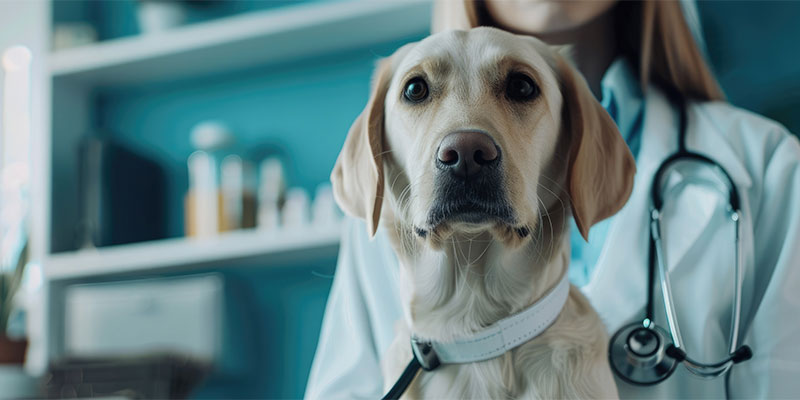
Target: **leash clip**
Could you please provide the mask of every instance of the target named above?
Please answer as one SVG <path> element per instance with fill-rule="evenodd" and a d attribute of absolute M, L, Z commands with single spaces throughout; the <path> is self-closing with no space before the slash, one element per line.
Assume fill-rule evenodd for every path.
<path fill-rule="evenodd" d="M 414 356 L 424 371 L 431 371 L 440 366 L 440 361 L 431 343 L 431 342 L 422 340 L 412 336 L 411 339 L 411 345 Z"/>

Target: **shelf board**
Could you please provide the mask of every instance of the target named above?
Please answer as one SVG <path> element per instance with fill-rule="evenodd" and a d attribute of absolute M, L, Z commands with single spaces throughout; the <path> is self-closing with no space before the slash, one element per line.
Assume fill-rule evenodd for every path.
<path fill-rule="evenodd" d="M 311 228 L 270 231 L 247 230 L 223 233 L 218 236 L 206 238 L 177 238 L 52 254 L 43 261 L 45 277 L 51 281 L 98 277 L 107 275 L 149 272 L 163 272 L 245 261 L 253 261 L 264 266 L 334 257 L 337 253 L 341 234 L 341 226 L 337 225 L 323 228 Z"/>
<path fill-rule="evenodd" d="M 183 26 L 166 32 L 127 37 L 54 52 L 50 55 L 50 74 L 54 79 L 74 81 L 82 85 L 99 86 L 137 84 L 200 76 L 220 72 L 257 67 L 365 46 L 427 32 L 430 24 L 431 0 L 345 0 L 306 3 Z"/>

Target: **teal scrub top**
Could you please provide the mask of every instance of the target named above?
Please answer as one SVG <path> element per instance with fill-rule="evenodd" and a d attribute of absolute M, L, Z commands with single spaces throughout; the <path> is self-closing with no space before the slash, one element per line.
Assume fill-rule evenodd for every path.
<path fill-rule="evenodd" d="M 621 135 L 626 141 L 635 158 L 638 153 L 641 142 L 644 108 L 644 98 L 639 83 L 628 62 L 623 58 L 618 58 L 611 65 L 606 72 L 601 82 L 602 105 L 616 123 Z M 609 227 L 614 216 L 596 224 L 590 229 L 588 242 L 584 240 L 573 219 L 571 233 L 571 260 L 569 270 L 569 278 L 572 283 L 579 287 L 585 286 L 591 279 L 592 273 L 603 248 Z"/>

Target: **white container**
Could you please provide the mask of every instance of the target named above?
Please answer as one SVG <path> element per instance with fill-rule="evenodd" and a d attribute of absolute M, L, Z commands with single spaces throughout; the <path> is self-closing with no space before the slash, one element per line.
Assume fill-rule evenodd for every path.
<path fill-rule="evenodd" d="M 54 50 L 66 49 L 76 47 L 93 43 L 97 41 L 97 32 L 91 24 L 83 22 L 78 22 L 74 23 L 62 23 L 56 24 L 53 28 L 53 42 L 52 46 Z"/>
<path fill-rule="evenodd" d="M 140 0 L 138 3 L 137 13 L 140 30 L 142 34 L 150 34 L 163 32 L 181 25 L 185 20 L 186 16 L 186 12 L 182 4 L 177 1 L 160 1 Z"/>
<path fill-rule="evenodd" d="M 292 188 L 287 193 L 286 200 L 283 208 L 282 219 L 282 226 L 287 229 L 301 228 L 305 226 L 309 223 L 309 197 L 306 191 L 301 188 Z"/>
<path fill-rule="evenodd" d="M 339 212 L 334 199 L 332 188 L 330 183 L 324 183 L 317 186 L 314 199 L 312 205 L 312 218 L 311 222 L 313 226 L 320 227 L 326 227 L 335 225 L 340 221 Z"/>
<path fill-rule="evenodd" d="M 189 183 L 190 202 L 192 200 L 191 214 L 186 217 L 191 218 L 193 229 L 192 235 L 199 237 L 207 237 L 216 235 L 219 231 L 220 226 L 219 215 L 219 200 L 217 184 L 217 167 L 213 157 L 204 151 L 196 151 L 188 157 Z"/>
<path fill-rule="evenodd" d="M 285 187 L 284 172 L 282 162 L 277 158 L 269 158 L 262 161 L 260 168 L 260 180 L 258 192 L 258 204 L 257 227 L 264 230 L 272 230 L 277 229 L 280 225 L 280 212 L 281 202 L 284 196 Z"/>
<path fill-rule="evenodd" d="M 243 163 L 240 157 L 235 155 L 229 155 L 222 160 L 221 167 L 221 185 L 223 209 L 223 220 L 221 225 L 224 230 L 233 230 L 240 229 L 242 225 L 243 213 L 244 171 Z"/>
<path fill-rule="evenodd" d="M 190 136 L 191 143 L 194 148 L 198 150 L 203 150 L 211 152 L 227 148 L 233 144 L 234 140 L 234 136 L 228 126 L 219 121 L 210 120 L 198 123 L 192 129 Z"/>

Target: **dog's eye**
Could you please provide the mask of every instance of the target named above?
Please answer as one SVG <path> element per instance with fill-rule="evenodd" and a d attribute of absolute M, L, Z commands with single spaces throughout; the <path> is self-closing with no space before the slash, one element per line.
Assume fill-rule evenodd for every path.
<path fill-rule="evenodd" d="M 422 101 L 426 99 L 428 95 L 428 88 L 426 82 L 421 78 L 414 78 L 406 84 L 404 92 L 404 97 L 408 100 L 412 102 L 417 103 Z"/>
<path fill-rule="evenodd" d="M 513 73 L 509 75 L 506 88 L 506 94 L 508 98 L 514 101 L 526 101 L 532 99 L 538 95 L 539 89 L 530 77 L 521 73 Z"/>

